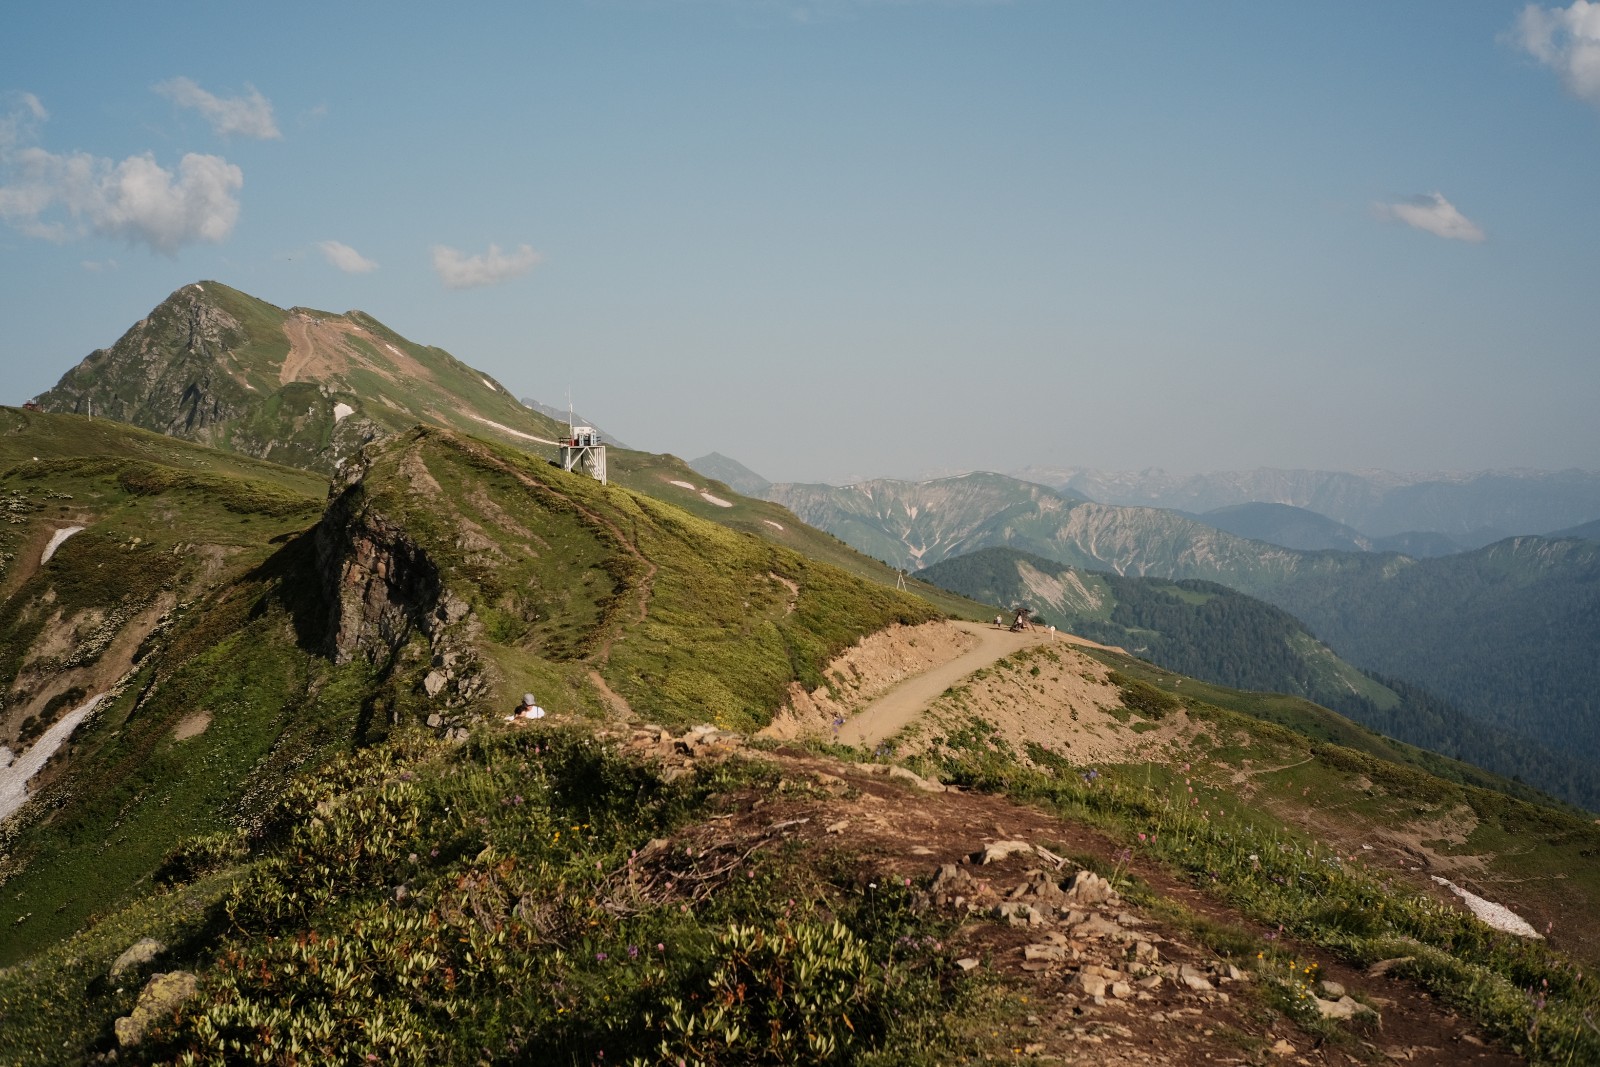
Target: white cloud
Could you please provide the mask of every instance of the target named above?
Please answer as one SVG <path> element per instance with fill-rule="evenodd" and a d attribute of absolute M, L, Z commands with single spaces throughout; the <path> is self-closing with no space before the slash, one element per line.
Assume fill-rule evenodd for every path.
<path fill-rule="evenodd" d="M 215 133 L 223 136 L 235 134 L 262 140 L 278 139 L 282 136 L 275 122 L 271 103 L 254 88 L 247 85 L 248 95 L 230 98 L 219 97 L 203 89 L 190 78 L 177 77 L 156 84 L 153 89 L 179 106 L 197 110 L 212 126 Z"/>
<path fill-rule="evenodd" d="M 432 250 L 433 267 L 447 288 L 460 289 L 496 284 L 526 273 L 541 262 L 542 258 L 530 245 L 523 244 L 512 254 L 503 253 L 497 245 L 491 244 L 485 254 L 471 256 L 446 246 L 434 246 Z"/>
<path fill-rule="evenodd" d="M 89 232 L 144 244 L 161 253 L 172 254 L 181 246 L 199 241 L 218 243 L 229 237 L 240 211 L 236 194 L 244 182 L 240 168 L 215 155 L 186 154 L 175 172 L 162 168 L 149 154 L 129 157 L 119 163 L 82 153 L 59 155 L 35 147 L 8 154 L 0 163 L 16 180 L 0 186 L 0 218 L 31 236 L 61 241 Z M 58 209 L 67 219 L 47 217 Z"/>
<path fill-rule="evenodd" d="M 1517 23 L 1517 40 L 1523 49 L 1559 75 L 1567 92 L 1600 108 L 1600 3 L 1575 0 L 1569 7 L 1547 9 L 1530 3 L 1522 12 Z"/>
<path fill-rule="evenodd" d="M 329 264 L 346 273 L 358 274 L 371 272 L 379 267 L 377 263 L 363 256 L 353 248 L 341 242 L 330 240 L 318 242 L 318 247 Z"/>
<path fill-rule="evenodd" d="M 1483 230 L 1464 215 L 1438 191 L 1432 193 L 1408 198 L 1399 202 L 1374 204 L 1373 213 L 1381 219 L 1394 220 L 1442 238 L 1478 243 L 1486 239 Z"/>
<path fill-rule="evenodd" d="M 25 93 L 7 115 L 0 117 L 0 219 L 25 234 L 59 242 L 92 233 L 142 243 L 159 252 L 173 255 L 180 246 L 199 241 L 218 243 L 229 237 L 240 213 L 237 193 L 244 181 L 240 168 L 215 155 L 185 154 L 174 171 L 161 167 L 149 153 L 115 161 L 81 152 L 58 154 L 34 146 L 18 147 L 23 141 L 32 139 L 37 124 L 49 116 L 37 98 Z"/>
<path fill-rule="evenodd" d="M 119 266 L 118 262 L 114 258 L 102 261 L 98 261 L 88 260 L 82 261 L 81 265 L 84 270 L 91 273 L 99 273 L 118 270 Z"/>

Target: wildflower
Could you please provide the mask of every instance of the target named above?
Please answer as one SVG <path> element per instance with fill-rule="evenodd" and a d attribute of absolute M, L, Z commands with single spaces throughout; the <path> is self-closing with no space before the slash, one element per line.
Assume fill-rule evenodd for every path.
<path fill-rule="evenodd" d="M 664 943 L 659 943 L 659 941 L 655 947 L 658 952 L 664 952 L 665 948 Z"/>
<path fill-rule="evenodd" d="M 595 959 L 598 961 L 603 961 L 607 960 L 608 956 L 605 952 L 597 952 L 595 955 Z"/>

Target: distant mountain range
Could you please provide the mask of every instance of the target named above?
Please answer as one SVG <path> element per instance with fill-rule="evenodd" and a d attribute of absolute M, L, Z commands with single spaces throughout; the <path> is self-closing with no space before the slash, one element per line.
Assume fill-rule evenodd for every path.
<path fill-rule="evenodd" d="M 918 483 L 878 480 L 845 487 L 774 484 L 768 494 L 808 522 L 893 565 L 915 570 L 986 548 L 1005 547 L 1068 566 L 1134 577 L 1206 580 L 1258 597 L 1291 613 L 1349 662 L 1427 689 L 1477 718 L 1588 760 L 1600 761 L 1600 656 L 1600 541 L 1530 537 L 1511 539 L 1465 553 L 1420 560 L 1394 553 L 1292 549 L 1231 534 L 1174 511 L 1074 501 L 1040 485 L 992 473 Z"/>
<path fill-rule="evenodd" d="M 1375 538 L 1311 510 L 1286 504 L 1252 502 L 1219 508 L 1193 517 L 1213 527 L 1241 536 L 1275 545 L 1307 551 L 1324 550 L 1397 552 L 1417 559 L 1463 551 L 1465 547 L 1444 534 L 1420 531 Z"/>
<path fill-rule="evenodd" d="M 1423 532 L 1442 533 L 1464 548 L 1476 548 L 1512 535 L 1545 533 L 1600 519 L 1600 471 L 1553 471 L 1521 470 L 1410 474 L 1381 471 L 1343 472 L 1271 469 L 1175 475 L 1156 469 L 1137 472 L 1112 472 L 1083 468 L 1034 466 L 1015 472 L 1019 478 L 1074 492 L 1103 503 L 1164 508 L 1199 514 L 1250 503 L 1274 503 L 1304 508 L 1348 526 L 1373 539 Z"/>
<path fill-rule="evenodd" d="M 1346 569 L 1370 565 L 1363 553 L 1318 556 L 1240 537 L 1173 510 L 1109 505 L 1071 498 L 1041 485 L 990 472 L 921 482 L 880 479 L 843 486 L 772 484 L 767 497 L 786 506 L 802 519 L 895 566 L 915 570 L 986 547 L 1004 546 L 1072 565 L 1122 574 L 1213 580 L 1257 595 L 1307 568 Z"/>

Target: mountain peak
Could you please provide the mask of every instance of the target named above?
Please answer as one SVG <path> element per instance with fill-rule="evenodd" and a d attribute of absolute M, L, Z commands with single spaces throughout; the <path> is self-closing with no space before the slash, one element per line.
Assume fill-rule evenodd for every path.
<path fill-rule="evenodd" d="M 178 288 L 109 348 L 94 351 L 35 401 L 45 411 L 102 415 L 166 434 L 326 473 L 337 471 L 349 455 L 374 438 L 418 423 L 443 426 L 524 446 L 553 445 L 561 430 L 555 421 L 525 408 L 503 385 L 438 348 L 412 342 L 364 311 L 335 313 L 299 306 L 284 309 L 216 281 L 204 280 Z"/>

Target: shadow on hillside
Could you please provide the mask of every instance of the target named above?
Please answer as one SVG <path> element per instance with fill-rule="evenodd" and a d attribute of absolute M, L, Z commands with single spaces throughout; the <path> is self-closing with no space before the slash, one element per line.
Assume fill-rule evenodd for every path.
<path fill-rule="evenodd" d="M 281 535 L 273 541 L 283 546 L 246 575 L 246 581 L 264 586 L 264 593 L 252 609 L 250 618 L 258 618 L 274 607 L 282 609 L 291 620 L 298 648 L 321 658 L 329 657 L 332 614 L 318 567 L 315 543 L 315 526 L 302 532 Z"/>

